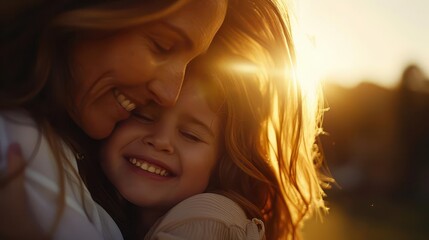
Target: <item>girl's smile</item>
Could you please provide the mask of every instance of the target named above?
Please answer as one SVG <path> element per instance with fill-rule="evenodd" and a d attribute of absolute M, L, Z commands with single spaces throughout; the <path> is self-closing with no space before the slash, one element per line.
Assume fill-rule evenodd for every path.
<path fill-rule="evenodd" d="M 132 164 L 138 168 L 143 170 L 144 171 L 154 174 L 165 177 L 173 175 L 169 171 L 162 167 L 159 167 L 159 166 L 143 160 L 134 158 L 129 158 L 128 161 Z"/>

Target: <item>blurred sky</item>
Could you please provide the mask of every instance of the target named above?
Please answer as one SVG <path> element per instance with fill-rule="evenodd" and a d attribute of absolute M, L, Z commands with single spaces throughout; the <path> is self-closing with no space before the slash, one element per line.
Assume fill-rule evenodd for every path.
<path fill-rule="evenodd" d="M 350 87 L 354 86 L 363 80 L 372 81 L 383 86 L 392 87 L 396 85 L 405 67 L 411 63 L 418 64 L 427 76 L 429 72 L 429 0 L 295 0 L 295 17 L 298 22 L 301 33 L 310 48 L 302 48 L 307 61 L 310 56 L 313 66 L 312 71 L 317 72 L 322 80 L 331 81 Z M 300 43 L 304 42 L 301 38 Z"/>

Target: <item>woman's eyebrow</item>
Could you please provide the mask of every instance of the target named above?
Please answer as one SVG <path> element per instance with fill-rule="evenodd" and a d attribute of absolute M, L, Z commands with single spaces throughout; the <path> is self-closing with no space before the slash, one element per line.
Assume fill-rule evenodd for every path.
<path fill-rule="evenodd" d="M 163 21 L 161 21 L 162 25 L 163 25 L 168 28 L 172 31 L 179 35 L 181 38 L 185 40 L 185 43 L 188 48 L 194 48 L 195 44 L 194 43 L 191 39 L 188 33 L 187 33 L 182 29 L 178 27 L 173 25 L 173 24 Z"/>

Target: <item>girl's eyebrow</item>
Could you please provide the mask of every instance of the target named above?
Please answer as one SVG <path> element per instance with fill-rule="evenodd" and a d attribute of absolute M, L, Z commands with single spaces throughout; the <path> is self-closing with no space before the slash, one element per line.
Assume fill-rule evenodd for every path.
<path fill-rule="evenodd" d="M 188 118 L 189 122 L 193 124 L 197 125 L 203 128 L 204 131 L 208 132 L 210 136 L 214 138 L 215 136 L 215 135 L 210 127 L 203 121 L 202 121 L 199 119 L 193 116 L 189 115 Z"/>

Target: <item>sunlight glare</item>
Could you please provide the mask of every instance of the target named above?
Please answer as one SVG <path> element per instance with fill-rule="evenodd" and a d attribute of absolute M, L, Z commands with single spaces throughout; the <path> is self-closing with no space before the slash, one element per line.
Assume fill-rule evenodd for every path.
<path fill-rule="evenodd" d="M 300 32 L 295 32 L 295 43 L 297 63 L 296 62 L 295 70 L 296 76 L 302 92 L 304 101 L 308 104 L 310 104 L 310 110 L 315 108 L 314 104 L 317 104 L 318 91 L 320 90 L 322 66 L 319 61 L 321 60 L 320 56 L 317 51 L 314 41 L 311 37 Z"/>

